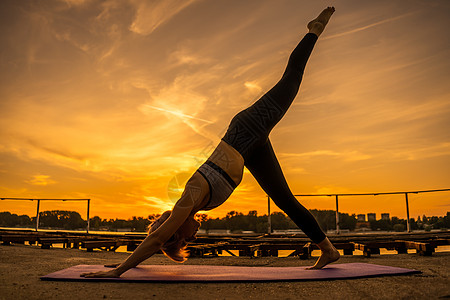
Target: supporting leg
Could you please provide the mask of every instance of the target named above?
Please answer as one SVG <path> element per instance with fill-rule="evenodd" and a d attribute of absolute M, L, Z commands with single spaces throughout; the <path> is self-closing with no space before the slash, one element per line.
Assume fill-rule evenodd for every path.
<path fill-rule="evenodd" d="M 316 243 L 323 241 L 326 237 L 313 215 L 302 205 L 300 204 L 292 193 L 287 183 L 269 140 L 266 144 L 258 148 L 253 152 L 251 157 L 245 163 L 245 165 L 255 178 L 264 191 L 269 195 L 276 205 L 286 213 L 302 231 Z"/>
<path fill-rule="evenodd" d="M 317 269 L 323 268 L 326 265 L 339 259 L 340 255 L 323 232 L 313 215 L 302 205 L 300 204 L 292 193 L 287 183 L 272 147 L 269 139 L 266 144 L 254 150 L 251 157 L 245 163 L 245 165 L 255 178 L 263 189 L 272 199 L 276 205 L 284 211 L 305 234 L 314 242 L 318 245 L 322 252 L 321 256 L 312 268 Z"/>
<path fill-rule="evenodd" d="M 329 240 L 327 237 L 321 242 L 317 243 L 317 244 L 321 251 L 321 255 L 317 261 L 316 261 L 315 265 L 307 269 L 320 269 L 329 264 L 336 261 L 340 258 L 340 254 L 338 251 Z"/>

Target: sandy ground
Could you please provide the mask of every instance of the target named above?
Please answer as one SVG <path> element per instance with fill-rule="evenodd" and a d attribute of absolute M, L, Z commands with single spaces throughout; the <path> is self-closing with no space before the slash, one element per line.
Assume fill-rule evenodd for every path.
<path fill-rule="evenodd" d="M 344 256 L 339 263 L 363 262 L 416 269 L 422 271 L 422 274 L 347 280 L 303 282 L 237 283 L 122 283 L 62 282 L 40 281 L 40 276 L 78 264 L 101 264 L 122 261 L 128 253 L 100 252 L 89 253 L 74 249 L 41 249 L 35 246 L 22 245 L 6 246 L 0 245 L 0 299 L 154 299 L 326 299 L 435 299 L 450 298 L 450 252 L 435 253 L 430 257 L 425 257 L 414 254 L 386 255 L 377 255 L 367 258 L 360 256 Z M 301 260 L 297 258 L 279 258 L 215 257 L 213 258 L 194 258 L 187 260 L 187 264 L 256 266 L 287 266 L 312 265 L 315 259 Z M 147 264 L 173 264 L 162 255 L 156 255 L 145 262 Z"/>

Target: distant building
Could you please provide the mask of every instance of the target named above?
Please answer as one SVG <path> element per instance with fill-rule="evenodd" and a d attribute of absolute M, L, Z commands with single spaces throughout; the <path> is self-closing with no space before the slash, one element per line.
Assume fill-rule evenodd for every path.
<path fill-rule="evenodd" d="M 360 221 L 364 222 L 366 221 L 366 217 L 365 214 L 358 214 L 357 217 L 357 221 Z"/>
<path fill-rule="evenodd" d="M 369 222 L 372 221 L 376 221 L 376 213 L 368 213 L 367 216 Z"/>
<path fill-rule="evenodd" d="M 390 214 L 388 213 L 382 213 L 381 215 L 381 219 L 384 220 L 390 220 Z"/>

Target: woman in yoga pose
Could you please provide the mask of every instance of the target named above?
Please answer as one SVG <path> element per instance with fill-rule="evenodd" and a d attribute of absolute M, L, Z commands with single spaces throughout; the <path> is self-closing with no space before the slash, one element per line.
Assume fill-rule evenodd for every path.
<path fill-rule="evenodd" d="M 297 201 L 290 190 L 269 140 L 269 133 L 285 114 L 297 94 L 306 64 L 316 42 L 335 10 L 334 7 L 328 7 L 315 19 L 307 24 L 309 31 L 291 53 L 285 72 L 279 82 L 255 103 L 235 116 L 231 121 L 227 131 L 221 141 L 208 159 L 192 176 L 187 182 L 183 193 L 171 211 L 167 211 L 151 225 L 149 234 L 130 256 L 122 264 L 113 265 L 111 270 L 80 275 L 86 277 L 118 277 L 127 270 L 136 266 L 160 250 L 173 260 L 179 262 L 186 261 L 187 254 L 184 249 L 188 242 L 193 240 L 200 225 L 193 216 L 199 211 L 212 209 L 222 204 L 242 180 L 244 165 L 249 170 L 263 189 L 272 199 L 321 250 L 321 255 L 312 269 L 319 269 L 339 259 L 339 253 L 323 232 L 310 212 Z"/>

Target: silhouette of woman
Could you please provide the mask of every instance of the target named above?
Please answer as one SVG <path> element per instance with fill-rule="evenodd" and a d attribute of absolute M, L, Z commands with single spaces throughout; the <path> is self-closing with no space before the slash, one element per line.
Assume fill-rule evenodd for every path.
<path fill-rule="evenodd" d="M 172 210 L 164 212 L 151 226 L 149 234 L 130 256 L 122 264 L 109 265 L 112 270 L 80 274 L 85 277 L 118 277 L 124 272 L 134 267 L 161 249 L 172 260 L 183 263 L 187 257 L 185 249 L 188 242 L 193 240 L 200 225 L 193 216 L 199 211 L 212 209 L 222 204 L 242 180 L 244 165 L 250 171 L 262 188 L 273 200 L 321 250 L 321 255 L 312 269 L 319 269 L 339 258 L 339 253 L 327 238 L 310 212 L 297 201 L 290 190 L 269 140 L 269 133 L 285 114 L 297 94 L 306 64 L 316 42 L 335 10 L 334 7 L 328 7 L 306 26 L 310 30 L 291 53 L 285 72 L 277 84 L 251 106 L 237 114 L 231 121 L 227 131 L 219 144 L 204 164 L 199 167 L 186 184 L 184 191 Z"/>

